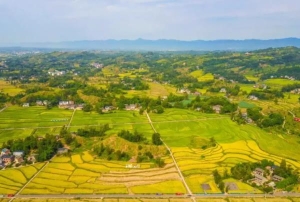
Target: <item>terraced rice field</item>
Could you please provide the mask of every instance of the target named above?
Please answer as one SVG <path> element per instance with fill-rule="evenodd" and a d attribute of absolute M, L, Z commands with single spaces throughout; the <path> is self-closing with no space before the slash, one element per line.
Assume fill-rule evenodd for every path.
<path fill-rule="evenodd" d="M 13 194 L 17 193 L 27 182 L 27 181 L 33 177 L 36 172 L 45 164 L 43 163 L 36 163 L 36 164 L 29 166 L 12 169 L 0 170 L 0 195 Z"/>
<path fill-rule="evenodd" d="M 156 199 L 143 198 L 133 199 L 120 198 L 116 199 L 112 198 L 106 198 L 102 199 L 16 199 L 13 201 L 20 202 L 192 202 L 192 200 L 187 198 L 176 198 L 164 199 L 160 198 Z"/>
<path fill-rule="evenodd" d="M 193 193 L 221 193 L 215 184 L 211 174 L 213 170 L 217 169 L 222 173 L 226 168 L 229 172 L 231 167 L 240 162 L 256 162 L 265 159 L 273 160 L 277 165 L 284 157 L 288 164 L 297 169 L 300 169 L 300 156 L 297 151 L 299 147 L 299 142 L 289 142 L 276 135 L 272 135 L 265 132 L 254 126 L 248 125 L 238 125 L 229 119 L 215 115 L 218 120 L 214 119 L 207 119 L 173 123 L 174 122 L 164 122 L 158 123 L 157 120 L 162 120 L 163 118 L 170 119 L 176 117 L 178 121 L 184 117 L 192 117 L 196 114 L 191 115 L 190 112 L 185 113 L 182 111 L 178 110 L 169 112 L 160 116 L 151 114 L 151 118 L 156 129 L 161 135 L 166 144 L 170 146 L 180 169 Z M 204 150 L 199 146 L 191 144 L 195 137 L 208 138 L 214 137 L 218 144 L 216 147 L 210 148 Z M 238 183 L 239 190 L 234 191 L 240 193 L 255 193 L 259 192 L 246 184 Z M 209 184 L 210 190 L 203 190 L 200 184 Z"/>
<path fill-rule="evenodd" d="M 121 198 L 117 199 L 111 198 L 106 198 L 102 199 L 16 199 L 13 201 L 20 202 L 192 202 L 192 200 L 188 198 L 174 198 L 164 199 L 160 198 L 156 199 L 147 198 L 129 199 Z M 300 201 L 299 198 L 246 198 L 234 198 L 218 199 L 211 198 L 207 199 L 196 199 L 197 202 L 250 202 L 296 202 Z M 9 201 L 7 200 L 3 200 L 3 202 L 4 202 Z M 2 202 L 1 199 L 0 202 Z"/>
<path fill-rule="evenodd" d="M 110 194 L 117 193 L 121 194 L 140 193 L 170 193 L 181 192 L 185 193 L 185 189 L 175 168 L 172 163 L 167 164 L 164 168 L 154 168 L 152 163 L 144 163 L 140 164 L 140 168 L 134 169 L 125 168 L 128 162 L 121 162 L 107 161 L 95 158 L 86 152 L 81 155 L 77 154 L 70 157 L 55 157 L 32 182 L 28 184 L 21 194 L 59 194 L 66 193 L 81 194 L 88 193 L 93 194 L 106 193 Z M 167 158 L 166 162 L 171 162 L 171 160 Z"/>

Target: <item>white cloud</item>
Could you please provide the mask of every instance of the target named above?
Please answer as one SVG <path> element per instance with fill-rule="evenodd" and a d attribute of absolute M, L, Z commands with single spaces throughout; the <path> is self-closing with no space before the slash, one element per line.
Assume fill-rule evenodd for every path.
<path fill-rule="evenodd" d="M 103 39 L 114 38 L 119 39 L 126 38 L 133 39 L 142 37 L 152 39 L 165 38 L 184 39 L 188 40 L 195 39 L 243 38 L 274 38 L 294 36 L 300 37 L 300 29 L 298 25 L 300 18 L 300 5 L 297 0 L 192 0 L 80 0 L 28 0 L 24 1 L 16 0 L 0 0 L 0 42 L 45 41 L 79 40 L 86 39 Z"/>

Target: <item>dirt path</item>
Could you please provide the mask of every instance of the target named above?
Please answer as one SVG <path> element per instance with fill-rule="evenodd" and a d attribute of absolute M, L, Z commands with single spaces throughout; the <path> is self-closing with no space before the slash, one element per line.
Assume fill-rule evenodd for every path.
<path fill-rule="evenodd" d="M 74 109 L 73 113 L 67 126 L 67 128 L 68 130 L 71 124 L 76 111 L 76 109 Z"/>
<path fill-rule="evenodd" d="M 0 110 L 0 113 L 6 109 L 8 108 L 5 104 L 5 107 Z"/>

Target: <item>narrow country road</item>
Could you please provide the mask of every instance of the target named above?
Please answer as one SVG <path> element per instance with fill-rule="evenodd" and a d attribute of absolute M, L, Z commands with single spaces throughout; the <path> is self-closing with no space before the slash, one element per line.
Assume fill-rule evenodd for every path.
<path fill-rule="evenodd" d="M 19 191 L 15 194 L 16 197 L 22 192 L 31 181 L 49 164 L 49 161 L 47 161 L 43 167 L 33 176 L 32 177 Z M 15 199 L 15 197 L 13 198 L 12 198 L 8 201 L 11 202 Z"/>
<path fill-rule="evenodd" d="M 173 160 L 175 166 L 182 181 L 189 195 L 192 195 L 192 193 L 185 180 L 181 172 L 181 170 L 180 170 L 176 161 L 171 150 L 163 140 L 161 138 L 161 140 L 169 152 Z M 146 111 L 146 115 L 151 126 L 154 132 L 157 133 L 156 129 L 154 127 L 150 117 L 148 113 Z M 192 200 L 196 202 L 195 198 L 191 198 Z"/>
<path fill-rule="evenodd" d="M 175 198 L 190 198 L 190 197 L 186 195 L 164 194 L 166 195 L 146 194 L 137 194 L 133 195 L 125 194 L 46 194 L 44 195 L 17 195 L 11 198 L 9 197 L 2 197 L 4 198 L 8 198 L 12 200 L 17 199 L 15 198 L 28 199 L 32 198 L 39 199 L 74 199 L 79 198 L 86 199 L 91 198 L 95 199 L 112 198 L 129 198 L 133 199 L 142 198 L 157 198 L 155 199 L 164 198 L 168 198 L 166 199 Z M 192 198 L 206 199 L 215 198 L 223 199 L 228 198 L 242 198 L 240 199 L 247 198 L 276 198 L 280 199 L 282 197 L 286 198 L 289 197 L 293 197 L 297 198 L 300 197 L 300 193 L 288 193 L 266 194 L 250 194 L 245 193 L 241 194 L 194 194 Z"/>
<path fill-rule="evenodd" d="M 67 126 L 67 128 L 68 130 L 71 124 L 76 111 L 76 109 L 74 109 L 73 113 Z"/>

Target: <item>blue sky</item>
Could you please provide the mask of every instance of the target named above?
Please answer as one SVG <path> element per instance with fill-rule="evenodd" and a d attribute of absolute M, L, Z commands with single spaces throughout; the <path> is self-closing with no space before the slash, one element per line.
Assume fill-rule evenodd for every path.
<path fill-rule="evenodd" d="M 168 39 L 191 40 L 201 39 L 205 40 L 224 39 L 248 39 L 256 38 L 263 39 L 293 37 L 300 37 L 300 5 L 299 0 L 0 0 L 0 43 L 54 42 L 61 41 L 115 39 L 135 39 L 139 38 L 152 39 Z"/>

